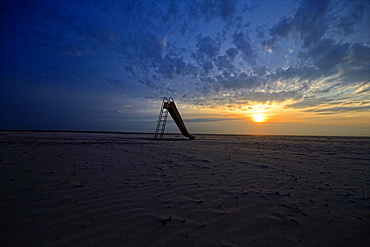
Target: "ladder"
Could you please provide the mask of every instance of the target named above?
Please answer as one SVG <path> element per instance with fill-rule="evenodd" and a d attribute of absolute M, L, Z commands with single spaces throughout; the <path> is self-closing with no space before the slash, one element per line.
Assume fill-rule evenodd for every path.
<path fill-rule="evenodd" d="M 167 119 L 168 113 L 168 109 L 164 107 L 168 102 L 167 98 L 164 98 L 162 104 L 160 112 L 154 137 L 154 139 L 158 140 L 162 140 L 163 138 L 165 127 Z"/>

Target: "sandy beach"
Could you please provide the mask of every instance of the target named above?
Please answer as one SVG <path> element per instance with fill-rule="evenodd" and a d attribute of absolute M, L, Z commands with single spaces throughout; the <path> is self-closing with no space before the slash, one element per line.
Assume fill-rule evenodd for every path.
<path fill-rule="evenodd" d="M 370 246 L 370 138 L 350 137 L 247 136 L 228 135 L 196 135 L 196 139 L 192 141 L 180 135 L 166 135 L 163 141 L 153 141 L 153 135 L 138 134 L 58 132 L 0 132 L 0 212 L 1 246 Z"/>

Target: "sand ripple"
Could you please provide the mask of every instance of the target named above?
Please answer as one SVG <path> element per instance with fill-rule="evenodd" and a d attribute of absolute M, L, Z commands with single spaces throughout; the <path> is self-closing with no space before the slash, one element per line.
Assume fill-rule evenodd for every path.
<path fill-rule="evenodd" d="M 193 246 L 314 246 L 366 246 L 370 241 L 370 178 L 370 154 L 368 150 L 370 138 L 327 137 L 249 136 L 223 136 L 199 135 L 194 142 L 175 136 L 170 136 L 164 141 L 153 141 L 150 136 L 134 134 L 1 132 L 0 136 L 1 238 L 1 246 Z"/>

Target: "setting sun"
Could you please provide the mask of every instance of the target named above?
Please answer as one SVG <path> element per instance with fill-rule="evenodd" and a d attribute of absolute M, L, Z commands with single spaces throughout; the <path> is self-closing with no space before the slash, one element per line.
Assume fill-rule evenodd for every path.
<path fill-rule="evenodd" d="M 265 122 L 266 120 L 265 115 L 261 114 L 254 114 L 252 118 L 254 122 Z"/>

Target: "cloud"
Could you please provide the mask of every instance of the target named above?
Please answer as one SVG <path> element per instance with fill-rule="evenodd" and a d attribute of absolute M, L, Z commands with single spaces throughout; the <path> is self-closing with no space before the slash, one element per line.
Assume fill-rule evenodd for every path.
<path fill-rule="evenodd" d="M 124 56 L 133 58 L 125 68 L 134 68 L 127 71 L 139 79 L 137 81 L 153 88 L 162 88 L 160 85 L 169 80 L 177 79 L 194 81 L 186 90 L 199 90 L 203 93 L 215 93 L 221 88 L 229 90 L 259 90 L 269 85 L 270 90 L 281 90 L 275 87 L 276 81 L 283 81 L 288 89 L 290 83 L 294 87 L 306 88 L 320 78 L 330 77 L 340 72 L 346 78 L 350 70 L 343 67 L 346 63 L 355 65 L 355 61 L 359 62 L 367 60 L 364 52 L 357 52 L 361 49 L 368 51 L 361 46 L 352 46 L 347 43 L 338 43 L 332 38 L 323 38 L 329 27 L 327 19 L 332 7 L 330 1 L 304 1 L 293 16 L 287 16 L 280 19 L 276 24 L 272 23 L 268 33 L 270 37 L 260 42 L 263 48 L 271 53 L 276 53 L 285 49 L 283 40 L 300 39 L 302 49 L 296 48 L 294 63 L 284 67 L 270 68 L 260 65 L 260 55 L 256 41 L 248 27 L 252 24 L 243 22 L 243 17 L 236 15 L 250 10 L 241 10 L 235 6 L 244 4 L 236 1 L 203 1 L 197 9 L 195 3 L 183 4 L 175 2 L 170 6 L 162 6 L 155 4 L 154 9 L 161 13 L 138 17 L 139 26 L 151 19 L 152 32 L 145 26 L 138 34 L 134 28 L 122 40 L 124 45 L 120 51 Z M 186 26 L 186 31 L 177 32 L 180 36 L 198 29 L 192 20 L 195 17 L 209 22 L 220 17 L 230 29 L 223 29 L 224 34 L 206 35 L 200 33 L 193 44 L 189 43 L 188 48 L 181 48 L 172 38 L 172 33 Z M 240 57 L 250 65 L 249 71 L 240 67 Z M 142 5 L 134 4 L 130 15 L 134 16 Z M 166 24 L 167 31 L 156 23 L 165 23 L 172 19 L 172 24 Z M 229 40 L 234 47 L 224 48 Z M 233 29 L 232 24 L 238 25 L 242 30 Z M 333 87 L 329 86 L 325 88 L 329 92 Z M 355 22 L 362 18 L 361 12 Z M 365 72 L 360 67 L 354 70 Z M 257 36 L 262 29 L 255 30 Z M 164 31 L 163 35 L 158 35 L 160 31 Z M 176 86 L 171 88 L 176 92 Z M 177 54 L 182 54 L 181 59 Z M 231 36 L 231 40 L 226 39 Z"/>
<path fill-rule="evenodd" d="M 200 2 L 199 15 L 204 17 L 204 19 L 208 22 L 217 17 L 221 17 L 224 21 L 228 21 L 231 20 L 236 10 L 236 5 L 237 7 L 238 1 L 236 0 L 228 0 L 230 1 L 216 0 L 212 1 L 206 0 L 207 1 L 202 1 Z M 198 4 L 197 2 L 190 2 L 190 5 L 195 6 L 199 5 Z"/>
<path fill-rule="evenodd" d="M 81 50 L 76 47 L 72 45 L 66 45 L 65 47 L 61 49 L 64 54 L 71 56 L 75 56 L 79 57 L 85 55 L 94 55 L 95 53 L 95 52 L 88 50 Z"/>
<path fill-rule="evenodd" d="M 171 60 L 167 59 L 163 59 L 159 66 L 158 71 L 160 74 L 164 76 L 164 78 L 171 79 L 173 78 L 173 76 L 175 73 L 176 68 L 174 64 Z"/>
<path fill-rule="evenodd" d="M 220 6 L 220 14 L 222 17 L 224 21 L 228 21 L 232 19 L 234 15 L 236 10 L 236 6 L 238 2 L 238 0 L 230 0 L 228 1 L 221 1 Z"/>
<path fill-rule="evenodd" d="M 301 90 L 293 90 L 291 91 L 268 92 L 249 92 L 242 94 L 236 97 L 240 100 L 243 99 L 245 100 L 263 103 L 268 102 L 283 102 L 289 99 L 291 99 L 295 100 L 301 98 L 303 94 L 302 94 Z"/>
<path fill-rule="evenodd" d="M 280 50 L 281 49 L 280 46 L 278 39 L 274 38 L 273 38 L 266 40 L 262 41 L 262 44 L 261 42 L 263 49 L 264 47 L 264 50 L 270 53 L 274 53 Z"/>
<path fill-rule="evenodd" d="M 324 35 L 325 31 L 328 26 L 324 17 L 329 9 L 330 4 L 330 0 L 303 0 L 301 7 L 297 11 L 292 21 L 294 23 L 294 27 L 297 32 L 299 32 L 303 41 L 303 47 L 309 47 L 316 44 Z"/>
<path fill-rule="evenodd" d="M 369 77 L 370 55 L 370 48 L 362 44 L 355 44 L 351 45 L 347 43 L 343 44 L 335 43 L 335 41 L 331 39 L 322 39 L 318 44 L 307 52 L 299 52 L 299 58 L 309 63 L 317 69 L 311 71 L 311 78 L 314 79 L 329 77 L 340 74 L 339 80 L 342 84 L 357 83 L 367 81 Z"/>
<path fill-rule="evenodd" d="M 362 46 L 352 46 L 348 43 L 340 43 L 332 38 L 325 38 L 325 34 L 334 26 L 327 20 L 338 14 L 330 12 L 334 5 L 327 1 L 303 1 L 293 16 L 287 16 L 280 19 L 276 24 L 272 24 L 268 33 L 270 37 L 260 43 L 267 52 L 276 53 L 285 49 L 282 40 L 289 42 L 297 38 L 301 41 L 292 56 L 295 60 L 288 66 L 261 70 L 260 61 L 256 40 L 251 39 L 248 29 L 236 30 L 231 25 L 240 26 L 241 16 L 237 16 L 238 10 L 234 7 L 240 3 L 236 2 L 228 3 L 230 8 L 226 8 L 224 12 L 220 11 L 223 1 L 204 1 L 199 8 L 185 8 L 185 12 L 181 12 L 183 8 L 176 6 L 171 11 L 167 10 L 167 15 L 182 14 L 179 21 L 171 17 L 165 18 L 174 20 L 172 28 L 185 25 L 189 28 L 193 22 L 188 18 L 194 15 L 209 21 L 219 17 L 224 21 L 228 21 L 229 29 L 224 31 L 223 36 L 217 35 L 199 35 L 194 46 L 182 51 L 189 54 L 191 59 L 187 58 L 175 61 L 171 53 L 175 54 L 178 47 L 171 42 L 171 38 L 165 39 L 167 43 L 163 45 L 163 37 L 155 36 L 148 33 L 148 38 L 137 39 L 133 35 L 131 43 L 135 44 L 134 49 L 139 54 L 131 53 L 138 58 L 134 65 L 145 67 L 144 71 L 154 71 L 158 73 L 157 80 L 173 79 L 177 76 L 185 79 L 189 77 L 198 79 L 200 83 L 206 82 L 206 78 L 211 77 L 218 83 L 208 84 L 200 87 L 206 92 L 210 92 L 210 89 L 219 90 L 219 86 L 226 89 L 235 90 L 240 89 L 247 90 L 259 88 L 269 84 L 273 85 L 278 80 L 282 80 L 288 87 L 289 83 L 296 84 L 297 81 L 306 86 L 321 78 L 332 77 L 341 72 L 344 77 L 351 72 L 345 66 L 356 61 L 360 62 L 366 58 L 363 52 L 356 52 L 361 49 L 368 51 Z M 239 66 L 235 61 L 238 56 L 252 66 L 249 72 Z M 231 37 L 232 44 L 236 47 L 222 49 L 227 36 Z M 361 8 L 357 8 L 358 12 L 356 22 L 362 18 Z M 147 77 L 138 81 L 145 81 L 146 85 L 150 85 L 151 78 Z M 361 74 L 361 79 L 366 71 L 360 68 L 354 68 Z M 199 87 L 191 87 L 187 89 L 198 90 Z M 333 87 L 326 87 L 328 93 Z M 235 22 L 229 21 L 235 18 Z M 350 24 L 354 27 L 355 23 Z M 225 52 L 224 56 L 221 51 Z"/>
<path fill-rule="evenodd" d="M 197 122 L 195 123 L 202 122 L 212 122 L 221 121 L 225 121 L 240 120 L 240 118 L 192 118 L 194 119 L 190 118 L 185 120 L 187 121 L 186 122 L 192 123 Z"/>
<path fill-rule="evenodd" d="M 308 96 L 304 96 L 302 99 L 295 103 L 287 105 L 286 107 L 288 108 L 301 109 L 301 108 L 314 107 L 319 106 L 317 105 L 327 104 L 335 100 L 331 97 L 324 97 Z"/>
<path fill-rule="evenodd" d="M 269 81 L 274 82 L 279 81 L 283 81 L 287 83 L 289 86 L 289 82 L 298 81 L 303 83 L 312 80 L 313 76 L 318 72 L 315 68 L 307 66 L 296 66 L 298 67 L 278 68 L 273 72 L 269 73 L 266 77 Z M 318 76 L 314 76 L 315 79 Z"/>
<path fill-rule="evenodd" d="M 121 114 L 124 113 L 120 110 L 114 110 L 107 108 L 103 107 L 101 107 L 96 110 L 99 111 L 100 111 L 112 114 Z"/>
<path fill-rule="evenodd" d="M 252 46 L 251 40 L 248 35 L 249 34 L 245 34 L 242 32 L 235 32 L 233 35 L 233 42 L 238 50 L 241 52 L 245 60 L 249 62 L 252 65 L 256 64 L 256 54 L 253 49 Z"/>
<path fill-rule="evenodd" d="M 365 105 L 367 106 L 354 106 L 350 107 L 340 106 L 328 108 L 322 108 L 318 109 L 318 108 L 306 110 L 303 111 L 305 112 L 314 112 L 323 113 L 321 112 L 330 113 L 337 113 L 359 111 L 370 111 L 370 105 Z"/>
<path fill-rule="evenodd" d="M 257 66 L 259 67 L 254 67 L 253 74 L 257 75 L 258 76 L 263 76 L 267 75 L 270 71 L 266 66 Z"/>
<path fill-rule="evenodd" d="M 356 43 L 350 47 L 350 48 L 348 52 L 348 62 L 353 66 L 365 66 L 370 64 L 370 47 L 364 44 Z"/>
<path fill-rule="evenodd" d="M 220 48 L 220 43 L 218 42 L 214 39 L 209 36 L 204 37 L 200 36 L 199 38 L 198 36 L 198 41 L 196 45 L 197 49 L 198 47 L 198 52 L 202 53 L 208 57 L 208 58 L 212 58 L 218 55 Z"/>
<path fill-rule="evenodd" d="M 4 16 L 5 24 L 0 27 L 3 32 L 16 41 L 14 47 L 36 47 L 45 50 L 51 50 L 72 56 L 94 55 L 99 59 L 105 59 L 111 61 L 120 61 L 117 70 L 128 72 L 132 84 L 137 83 L 147 86 L 152 94 L 171 93 L 195 98 L 200 95 L 217 96 L 228 93 L 252 98 L 257 101 L 295 99 L 296 103 L 288 107 L 297 107 L 314 106 L 336 93 L 354 90 L 345 87 L 368 82 L 370 77 L 370 48 L 365 45 L 367 41 L 358 31 L 358 24 L 365 22 L 367 3 L 350 1 L 305 0 L 293 5 L 286 12 L 273 10 L 279 16 L 270 18 L 261 12 L 254 12 L 259 7 L 269 9 L 269 2 L 262 1 L 253 6 L 245 1 L 208 0 L 202 1 L 160 1 L 127 1 L 89 2 L 63 1 L 59 3 L 45 2 L 45 8 L 39 8 L 39 4 L 29 4 L 23 9 L 15 8 L 10 12 L 18 22 L 12 24 L 9 16 Z M 118 79 L 107 83 L 115 90 L 118 85 L 124 85 L 124 80 Z M 96 77 L 101 76 L 102 72 L 96 69 Z M 353 38 L 342 36 L 353 34 Z M 93 63 L 85 67 L 94 67 Z M 316 100 L 308 97 L 316 96 Z M 119 74 L 111 77 L 118 78 Z"/>
<path fill-rule="evenodd" d="M 283 38 L 287 38 L 293 28 L 293 20 L 290 18 L 283 18 L 279 23 L 274 25 L 271 29 L 270 32 L 271 36 L 276 37 Z"/>
<path fill-rule="evenodd" d="M 124 67 L 125 70 L 131 74 L 136 78 L 138 78 L 138 75 L 137 77 L 135 70 L 131 67 L 128 66 Z"/>
<path fill-rule="evenodd" d="M 342 30 L 344 35 L 346 36 L 351 34 L 355 32 L 356 30 L 356 25 L 358 22 L 362 20 L 365 13 L 365 8 L 364 4 L 359 1 L 355 1 L 351 2 L 340 2 L 338 8 L 345 8 L 346 10 L 346 15 L 343 15 L 339 16 L 335 26 Z"/>
<path fill-rule="evenodd" d="M 265 81 L 264 79 L 256 76 L 250 75 L 244 72 L 241 72 L 240 74 L 234 75 L 227 73 L 225 73 L 216 77 L 219 84 L 220 83 L 224 89 L 231 89 L 235 90 L 240 89 L 250 89 L 258 87 L 262 85 Z"/>
<path fill-rule="evenodd" d="M 208 60 L 204 62 L 203 67 L 204 70 L 207 75 L 210 71 L 212 71 L 214 67 L 212 62 Z"/>
<path fill-rule="evenodd" d="M 328 73 L 333 73 L 332 70 L 338 65 L 343 63 L 347 55 L 349 47 L 349 44 L 341 44 L 335 43 L 335 41 L 331 39 L 322 39 L 318 44 L 307 52 L 300 52 L 299 57 L 307 61 L 312 61 L 312 64 L 319 70 L 321 74 Z"/>
<path fill-rule="evenodd" d="M 218 56 L 216 60 L 215 58 L 215 63 L 217 67 L 220 71 L 225 70 L 232 71 L 236 68 L 235 67 L 232 62 L 229 58 L 229 57 L 225 55 L 226 56 Z"/>
<path fill-rule="evenodd" d="M 233 47 L 229 48 L 227 51 L 226 49 L 226 54 L 229 56 L 230 60 L 234 60 L 236 56 L 237 56 L 239 52 L 238 51 L 235 47 Z"/>
<path fill-rule="evenodd" d="M 325 15 L 329 10 L 330 1 L 326 0 L 303 0 L 300 6 L 293 17 L 285 17 L 271 27 L 269 31 L 271 37 L 262 41 L 262 45 L 266 51 L 273 53 L 280 50 L 280 39 L 288 39 L 290 34 L 293 32 L 295 36 L 300 38 L 303 48 L 309 48 L 315 45 L 324 35 L 329 25 L 326 20 Z M 259 37 L 263 38 L 264 34 L 263 30 L 260 26 L 257 31 Z"/>
<path fill-rule="evenodd" d="M 368 94 L 367 94 L 369 87 L 366 86 L 366 83 L 358 84 L 353 84 L 353 82 L 343 82 L 340 80 L 333 80 L 325 79 L 328 81 L 319 81 L 306 89 L 304 93 L 300 99 L 296 99 L 295 102 L 286 106 L 287 108 L 302 109 L 308 112 L 329 112 L 333 113 L 354 110 L 366 110 L 368 106 L 370 106 L 368 99 Z M 318 84 L 323 86 L 318 89 Z"/>

